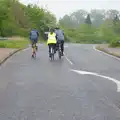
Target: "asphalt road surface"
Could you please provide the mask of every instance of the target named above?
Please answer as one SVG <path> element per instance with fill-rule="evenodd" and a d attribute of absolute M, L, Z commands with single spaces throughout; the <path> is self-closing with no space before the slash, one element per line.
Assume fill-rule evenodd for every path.
<path fill-rule="evenodd" d="M 65 48 L 65 55 L 60 61 L 56 53 L 55 60 L 51 62 L 48 58 L 48 50 L 46 45 L 40 45 L 36 60 L 31 58 L 31 49 L 23 50 L 25 51 L 20 52 L 13 56 L 2 65 L 0 69 L 0 120 L 120 120 L 120 61 L 98 52 L 93 49 L 93 45 L 68 44 Z"/>

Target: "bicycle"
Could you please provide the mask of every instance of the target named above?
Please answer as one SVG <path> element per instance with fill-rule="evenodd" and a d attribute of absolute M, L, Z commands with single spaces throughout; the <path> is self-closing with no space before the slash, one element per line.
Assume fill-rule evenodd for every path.
<path fill-rule="evenodd" d="M 61 46 L 61 42 L 59 42 L 58 45 L 58 54 L 60 60 L 62 55 Z"/>
<path fill-rule="evenodd" d="M 50 60 L 53 61 L 54 59 L 54 53 L 55 55 L 54 51 L 54 47 L 53 44 L 50 48 Z"/>
<path fill-rule="evenodd" d="M 32 58 L 36 58 L 36 51 L 38 50 L 38 46 L 37 48 L 36 44 L 35 42 L 32 46 Z"/>

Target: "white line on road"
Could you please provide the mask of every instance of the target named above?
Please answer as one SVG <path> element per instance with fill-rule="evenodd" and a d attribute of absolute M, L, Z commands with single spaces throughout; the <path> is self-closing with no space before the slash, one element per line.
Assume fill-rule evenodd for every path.
<path fill-rule="evenodd" d="M 114 81 L 112 82 L 116 83 L 117 87 L 117 92 L 120 92 L 120 81 L 110 77 L 98 74 L 99 73 L 87 72 L 88 71 L 75 70 L 72 69 L 70 70 L 79 74 L 86 75 L 91 75 L 99 77 L 104 78 L 110 81 Z"/>
<path fill-rule="evenodd" d="M 66 48 L 69 46 L 67 45 L 63 46 Z"/>
<path fill-rule="evenodd" d="M 65 53 L 64 54 L 64 55 L 67 61 L 72 65 L 73 65 L 72 61 L 67 57 Z"/>
<path fill-rule="evenodd" d="M 95 48 L 97 47 L 93 46 L 93 49 L 98 52 L 103 53 L 103 54 L 113 58 L 119 60 L 120 62 L 120 58 L 114 56 L 106 53 Z"/>

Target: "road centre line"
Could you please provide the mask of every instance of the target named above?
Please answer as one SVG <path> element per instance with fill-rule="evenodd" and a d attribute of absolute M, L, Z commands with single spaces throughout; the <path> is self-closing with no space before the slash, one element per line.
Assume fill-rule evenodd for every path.
<path fill-rule="evenodd" d="M 72 65 L 73 65 L 72 61 L 67 57 L 65 53 L 64 54 L 64 55 L 67 61 Z"/>

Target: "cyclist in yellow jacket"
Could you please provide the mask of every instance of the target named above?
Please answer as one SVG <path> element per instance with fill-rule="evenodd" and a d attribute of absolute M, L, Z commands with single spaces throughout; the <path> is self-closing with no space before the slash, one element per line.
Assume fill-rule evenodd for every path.
<path fill-rule="evenodd" d="M 47 43 L 49 47 L 49 58 L 50 56 L 50 50 L 52 46 L 54 50 L 55 53 L 56 51 L 56 45 L 57 41 L 56 37 L 56 33 L 55 33 L 53 28 L 51 28 L 50 31 L 49 35 L 48 33 L 48 38 Z"/>

